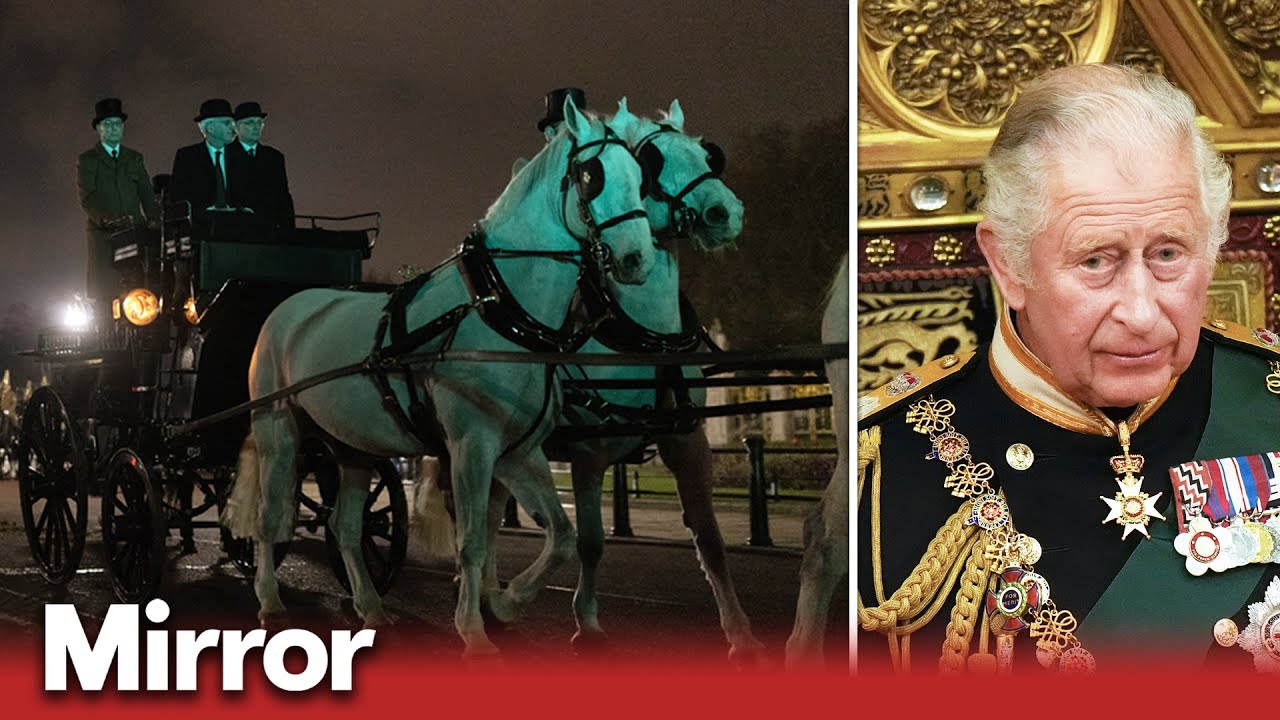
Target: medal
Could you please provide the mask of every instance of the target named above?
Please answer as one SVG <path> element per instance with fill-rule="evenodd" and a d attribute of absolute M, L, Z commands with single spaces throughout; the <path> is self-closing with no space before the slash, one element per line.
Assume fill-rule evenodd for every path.
<path fill-rule="evenodd" d="M 1119 438 L 1123 455 L 1112 457 L 1110 461 L 1113 469 L 1120 476 L 1115 479 L 1121 490 L 1111 499 L 1103 496 L 1099 496 L 1111 510 L 1102 524 L 1114 521 L 1124 527 L 1122 540 L 1135 530 L 1150 538 L 1147 527 L 1151 518 L 1165 519 L 1156 509 L 1155 505 L 1163 493 L 1157 493 L 1152 497 L 1141 491 L 1141 484 L 1145 477 L 1138 475 L 1144 464 L 1143 456 L 1129 454 L 1130 434 L 1127 422 L 1121 421 L 1119 425 Z"/>
<path fill-rule="evenodd" d="M 1253 655 L 1255 669 L 1261 672 L 1280 674 L 1280 576 L 1275 576 L 1269 584 L 1261 602 L 1251 604 L 1248 609 L 1249 625 L 1239 634 L 1238 645 Z"/>
<path fill-rule="evenodd" d="M 943 461 L 950 470 L 942 485 L 953 495 L 970 501 L 970 512 L 965 524 L 977 526 L 983 533 L 984 554 L 997 573 L 982 603 L 996 641 L 996 654 L 974 653 L 966 661 L 971 672 L 1007 672 L 1012 668 L 1014 635 L 1025 628 L 1037 642 L 1037 657 L 1045 667 L 1055 666 L 1066 673 L 1093 672 L 1094 658 L 1073 634 L 1078 622 L 1069 611 L 1058 611 L 1049 597 L 1049 583 L 1030 567 L 1041 558 L 1042 548 L 1037 539 L 1015 531 L 1010 509 L 1002 493 L 993 489 L 995 469 L 987 462 L 974 462 L 970 454 L 971 443 L 950 424 L 956 407 L 949 401 L 928 397 L 909 406 L 905 419 L 915 432 L 929 436 L 931 450 L 925 459 Z M 1006 458 L 1012 468 L 1021 469 L 1029 467 L 1034 457 L 1029 447 L 1017 443 L 1009 448 Z M 1141 470 L 1142 457 L 1128 454 L 1128 427 L 1122 422 L 1126 468 L 1136 463 L 1136 472 Z"/>
<path fill-rule="evenodd" d="M 1187 571 L 1194 576 L 1200 576 L 1210 569 L 1220 573 L 1235 566 L 1233 549 L 1234 536 L 1225 529 L 1213 527 L 1210 521 L 1204 517 L 1196 516 L 1190 521 L 1187 530 L 1175 537 L 1174 548 L 1181 554 L 1187 557 L 1185 564 Z"/>

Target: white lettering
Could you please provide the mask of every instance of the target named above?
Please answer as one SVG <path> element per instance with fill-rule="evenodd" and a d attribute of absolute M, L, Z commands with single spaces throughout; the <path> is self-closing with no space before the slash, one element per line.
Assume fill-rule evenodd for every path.
<path fill-rule="evenodd" d="M 371 648 L 374 643 L 376 631 L 372 629 L 362 629 L 352 637 L 351 631 L 336 631 L 332 633 L 331 643 L 332 653 L 330 686 L 333 691 L 352 691 L 352 663 L 355 653 L 362 648 Z"/>
<path fill-rule="evenodd" d="M 289 629 L 277 633 L 266 645 L 263 655 L 263 666 L 268 679 L 278 688 L 293 692 L 309 690 L 322 680 L 327 671 L 328 661 L 328 650 L 323 642 L 311 632 L 299 629 Z M 302 671 L 296 674 L 289 671 L 284 664 L 284 654 L 292 647 L 302 648 L 308 658 Z"/>
<path fill-rule="evenodd" d="M 175 656 L 177 660 L 177 668 L 175 689 L 179 691 L 193 691 L 197 689 L 197 670 L 199 654 L 203 650 L 218 645 L 221 631 L 214 629 L 201 631 L 198 636 L 191 630 L 181 630 L 176 632 L 176 643 Z"/>
<path fill-rule="evenodd" d="M 353 688 L 353 662 L 358 650 L 374 647 L 376 630 L 333 631 L 327 643 L 309 630 L 287 629 L 268 638 L 266 631 L 210 630 L 178 630 L 172 652 L 176 672 L 175 689 L 184 692 L 197 690 L 200 652 L 222 645 L 222 690 L 240 691 L 244 690 L 244 668 L 248 652 L 261 647 L 263 673 L 274 686 L 289 692 L 309 691 L 330 674 L 330 690 L 350 692 Z M 133 691 L 139 690 L 141 638 L 138 604 L 111 605 L 96 638 L 91 645 L 74 605 L 65 604 L 45 605 L 45 690 L 60 691 L 68 690 L 67 667 L 69 661 L 82 690 L 102 691 L 114 664 L 117 690 Z M 170 630 L 146 629 L 146 690 L 164 691 L 170 688 Z M 159 624 L 170 618 L 169 606 L 163 600 L 152 599 L 144 611 L 149 622 Z M 306 663 L 299 672 L 292 672 L 285 664 L 285 655 L 295 647 L 305 654 Z"/>
<path fill-rule="evenodd" d="M 69 656 L 81 688 L 88 690 L 101 690 L 113 660 L 116 661 L 117 690 L 138 690 L 139 682 L 138 606 L 133 604 L 111 605 L 95 642 L 91 648 L 74 606 L 69 604 L 47 604 L 45 608 L 45 689 L 65 691 L 67 687 L 66 667 Z"/>
<path fill-rule="evenodd" d="M 148 690 L 167 690 L 169 675 L 168 650 L 168 636 L 166 630 L 148 630 L 146 645 L 146 669 L 147 675 L 146 686 Z M 145 614 L 150 622 L 158 624 L 167 620 L 170 610 L 166 602 L 160 599 L 153 599 L 146 605 Z"/>
<path fill-rule="evenodd" d="M 255 629 L 244 635 L 239 631 L 223 631 L 223 690 L 243 691 L 243 673 L 244 655 L 249 649 L 263 647 L 266 639 L 266 631 L 262 629 Z"/>

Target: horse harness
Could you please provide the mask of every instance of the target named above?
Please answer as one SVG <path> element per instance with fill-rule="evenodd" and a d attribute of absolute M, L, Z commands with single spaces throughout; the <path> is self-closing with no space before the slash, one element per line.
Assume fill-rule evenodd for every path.
<path fill-rule="evenodd" d="M 680 237 L 688 235 L 698 219 L 696 211 L 683 202 L 685 197 L 705 181 L 719 178 L 725 168 L 725 156 L 719 145 L 701 140 L 701 145 L 707 153 L 708 172 L 703 173 L 693 179 L 672 196 L 663 189 L 659 180 L 665 161 L 662 151 L 653 143 L 656 138 L 665 133 L 681 133 L 669 124 L 659 124 L 659 128 L 650 133 L 637 142 L 633 152 L 642 170 L 641 197 L 650 197 L 667 205 L 671 218 L 671 226 L 662 234 Z"/>
<path fill-rule="evenodd" d="M 607 144 L 627 145 L 606 128 L 605 138 L 571 148 L 568 169 L 561 182 L 561 216 L 566 229 L 570 229 L 565 214 L 569 186 L 575 187 L 580 220 L 588 230 L 585 238 L 570 233 L 579 243 L 581 249 L 568 251 L 502 249 L 487 246 L 484 230 L 477 224 L 453 256 L 436 267 L 397 287 L 389 296 L 375 334 L 375 341 L 366 364 L 387 408 L 401 429 L 419 441 L 427 454 L 442 456 L 444 431 L 428 397 L 420 394 L 413 380 L 413 363 L 406 357 L 438 337 L 445 336 L 438 352 L 446 352 L 465 316 L 475 309 L 490 328 L 512 343 L 532 352 L 571 352 L 581 347 L 596 329 L 593 321 L 575 330 L 570 312 L 560 328 L 552 328 L 533 317 L 517 300 L 494 263 L 497 258 L 546 258 L 579 266 L 579 285 L 584 277 L 591 278 L 591 284 L 601 283 L 611 268 L 611 252 L 600 236 L 603 230 L 629 220 L 647 217 L 643 210 L 635 209 L 597 223 L 588 204 L 603 191 L 605 176 L 599 154 Z M 420 327 L 409 331 L 406 316 L 408 306 L 440 269 L 456 264 L 468 290 L 470 301 L 459 304 Z M 555 366 L 547 364 L 542 405 L 534 421 L 521 437 L 503 450 L 502 456 L 524 443 L 542 421 L 550 405 Z M 396 397 L 388 377 L 393 370 L 402 373 L 409 394 L 407 411 Z M 598 146 L 601 150 L 587 160 L 578 160 L 578 154 Z"/>

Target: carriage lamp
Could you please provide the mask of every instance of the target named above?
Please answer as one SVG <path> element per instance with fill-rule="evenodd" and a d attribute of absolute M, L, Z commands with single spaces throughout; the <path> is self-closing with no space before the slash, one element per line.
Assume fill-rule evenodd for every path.
<path fill-rule="evenodd" d="M 198 325 L 200 317 L 196 307 L 196 301 L 194 296 L 189 296 L 183 306 L 184 316 L 189 323 L 193 325 Z"/>
<path fill-rule="evenodd" d="M 154 321 L 159 314 L 161 309 L 160 301 L 155 294 L 144 288 L 138 288 L 130 291 L 121 302 L 121 309 L 126 319 L 134 325 L 144 326 Z"/>
<path fill-rule="evenodd" d="M 72 331 L 81 331 L 87 329 L 91 322 L 92 314 L 88 304 L 77 295 L 74 300 L 63 308 L 62 323 L 65 328 Z"/>

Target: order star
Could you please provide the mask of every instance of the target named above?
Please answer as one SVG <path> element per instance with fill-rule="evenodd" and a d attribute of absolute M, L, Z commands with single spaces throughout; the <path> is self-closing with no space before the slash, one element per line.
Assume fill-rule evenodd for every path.
<path fill-rule="evenodd" d="M 1141 491 L 1142 478 L 1138 477 L 1129 482 L 1119 478 L 1115 479 L 1120 489 L 1113 499 L 1102 496 L 1098 496 L 1110 507 L 1110 512 L 1103 522 L 1105 524 L 1113 520 L 1124 526 L 1122 541 L 1135 529 L 1150 538 L 1147 528 L 1150 518 L 1155 517 L 1163 520 L 1164 516 L 1156 510 L 1156 504 L 1163 493 L 1157 493 L 1152 497 Z"/>

